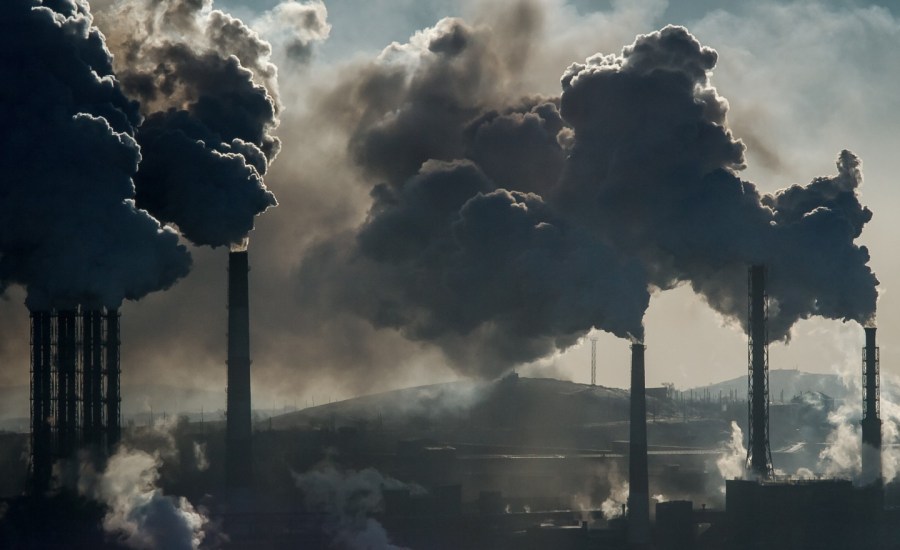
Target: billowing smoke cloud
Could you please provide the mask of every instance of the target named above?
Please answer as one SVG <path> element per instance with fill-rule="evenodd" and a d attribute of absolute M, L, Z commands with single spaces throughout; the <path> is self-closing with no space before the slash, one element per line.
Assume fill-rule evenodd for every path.
<path fill-rule="evenodd" d="M 254 25 L 269 41 L 280 46 L 283 50 L 284 59 L 296 65 L 301 65 L 309 63 L 313 55 L 315 45 L 327 39 L 331 30 L 331 26 L 327 21 L 327 8 L 321 1 L 303 2 L 289 0 L 279 4 L 271 10 L 266 12 Z"/>
<path fill-rule="evenodd" d="M 725 123 L 727 104 L 708 79 L 717 59 L 716 51 L 702 46 L 684 28 L 671 27 L 640 37 L 619 56 L 595 56 L 583 64 L 574 64 L 564 73 L 561 113 L 574 130 L 574 143 L 559 191 L 560 203 L 598 231 L 621 252 L 642 258 L 653 284 L 664 289 L 686 281 L 718 311 L 731 318 L 746 322 L 746 265 L 756 262 L 769 266 L 770 334 L 771 339 L 785 339 L 795 321 L 813 315 L 864 322 L 874 315 L 877 281 L 867 265 L 868 250 L 853 243 L 872 213 L 860 205 L 856 192 L 861 182 L 860 162 L 851 152 L 840 152 L 836 177 L 818 178 L 806 187 L 795 186 L 771 196 L 760 194 L 752 183 L 741 181 L 735 173 L 743 167 L 743 144 L 733 138 Z"/>
<path fill-rule="evenodd" d="M 604 518 L 609 519 L 617 518 L 623 516 L 627 511 L 627 506 L 629 491 L 629 482 L 616 473 L 615 476 L 611 475 L 609 480 L 611 488 L 608 498 L 602 502 L 601 508 Z"/>
<path fill-rule="evenodd" d="M 216 246 L 241 243 L 254 225 L 254 217 L 276 203 L 274 196 L 264 185 L 263 176 L 280 149 L 280 141 L 271 134 L 278 123 L 277 69 L 269 60 L 271 48 L 255 31 L 234 17 L 211 8 L 211 1 L 168 0 L 162 1 L 119 2 L 107 17 L 108 40 L 115 57 L 115 67 L 127 94 L 140 101 L 145 120 L 136 133 L 144 155 L 136 179 L 138 205 L 164 221 L 174 223 L 194 244 Z"/>
<path fill-rule="evenodd" d="M 384 550 L 402 548 L 392 544 L 382 524 L 369 516 L 383 508 L 383 491 L 405 489 L 420 493 L 425 491 L 417 485 L 408 485 L 389 477 L 385 477 L 377 471 L 371 468 L 356 472 L 340 472 L 333 467 L 329 466 L 322 469 L 294 475 L 295 482 L 302 493 L 308 511 L 325 514 L 326 519 L 322 527 L 331 538 L 334 546 L 351 550 L 379 549 Z"/>
<path fill-rule="evenodd" d="M 408 44 L 392 44 L 373 62 L 337 83 L 323 107 L 350 131 L 348 150 L 364 174 L 375 182 L 368 218 L 357 230 L 326 241 L 310 252 L 300 271 L 304 304 L 338 305 L 369 320 L 374 326 L 395 328 L 409 338 L 436 343 L 462 370 L 490 375 L 569 346 L 593 327 L 624 337 L 643 338 L 642 320 L 651 288 L 668 289 L 687 282 L 716 310 L 743 324 L 746 319 L 746 267 L 757 262 L 769 265 L 770 337 L 785 339 L 795 321 L 813 315 L 864 322 L 874 314 L 877 281 L 867 265 L 868 250 L 853 243 L 872 214 L 860 204 L 856 193 L 862 179 L 858 158 L 844 150 L 838 160 L 838 174 L 766 196 L 736 175 L 744 166 L 744 146 L 726 128 L 727 102 L 709 82 L 718 54 L 702 45 L 683 27 L 671 27 L 638 38 L 619 55 L 597 55 L 564 71 L 561 97 L 510 97 L 510 85 L 517 68 L 487 29 L 447 18 L 412 37 Z"/>
<path fill-rule="evenodd" d="M 179 453 L 174 432 L 181 426 L 174 416 L 170 421 L 156 424 L 135 440 L 119 446 L 102 471 L 97 474 L 90 461 L 83 458 L 78 476 L 77 486 L 79 493 L 107 505 L 107 512 L 103 520 L 103 529 L 128 548 L 152 550 L 166 548 L 189 550 L 199 548 L 204 541 L 220 542 L 221 536 L 202 508 L 195 508 L 185 497 L 166 495 L 160 485 L 163 462 L 179 462 Z M 204 449 L 198 449 L 195 441 L 196 466 L 199 471 L 207 467 Z M 138 447 L 152 448 L 151 452 Z"/>
<path fill-rule="evenodd" d="M 156 486 L 159 476 L 160 456 L 136 450 L 131 450 L 123 446 L 110 459 L 106 468 L 99 478 L 94 496 L 109 506 L 109 511 L 103 521 L 104 529 L 119 536 L 124 544 L 131 548 L 146 549 L 168 548 L 175 549 L 197 549 L 204 538 L 203 526 L 209 521 L 202 513 L 196 510 L 186 498 L 166 495 Z"/>
<path fill-rule="evenodd" d="M 874 472 L 864 472 L 862 466 L 862 457 L 865 452 L 876 452 L 871 447 L 864 449 L 860 425 L 861 411 L 860 403 L 849 402 L 842 405 L 828 414 L 828 421 L 832 428 L 826 439 L 826 444 L 819 454 L 818 469 L 829 476 L 849 478 L 862 485 L 870 484 L 876 480 L 871 478 Z M 900 441 L 900 406 L 898 402 L 897 380 L 892 377 L 885 377 L 881 386 L 880 403 L 880 417 L 882 421 L 882 477 L 885 483 L 893 482 L 900 473 L 900 451 L 897 446 Z M 850 394 L 861 395 L 861 389 L 858 374 L 854 369 L 850 376 L 845 376 L 844 381 L 848 388 L 854 391 Z"/>
<path fill-rule="evenodd" d="M 79 304 L 118 307 L 124 299 L 136 300 L 153 291 L 168 288 L 190 269 L 190 256 L 172 231 L 164 228 L 146 212 L 135 207 L 133 178 L 142 155 L 133 135 L 139 116 L 136 104 L 126 98 L 113 74 L 110 55 L 84 1 L 42 3 L 36 0 L 16 0 L 5 4 L 0 22 L 0 46 L 6 53 L 0 61 L 4 91 L 0 106 L 0 173 L 0 291 L 10 284 L 21 284 L 28 290 L 27 302 L 30 308 L 69 307 Z"/>
<path fill-rule="evenodd" d="M 716 465 L 723 480 L 738 479 L 743 478 L 746 470 L 747 449 L 743 446 L 743 433 L 736 421 L 731 421 L 731 437 L 725 444 L 722 454 L 716 459 Z M 721 493 L 725 493 L 724 483 L 721 487 Z"/>

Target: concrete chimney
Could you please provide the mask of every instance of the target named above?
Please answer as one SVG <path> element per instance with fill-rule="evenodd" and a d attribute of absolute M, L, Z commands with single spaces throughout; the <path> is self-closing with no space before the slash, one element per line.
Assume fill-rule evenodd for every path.
<path fill-rule="evenodd" d="M 749 374 L 748 376 L 749 426 L 748 462 L 751 476 L 761 479 L 769 478 L 773 472 L 769 442 L 769 421 L 768 354 L 766 275 L 766 267 L 762 265 L 752 265 L 749 270 L 749 328 L 748 351 Z"/>
<path fill-rule="evenodd" d="M 865 338 L 866 344 L 863 354 L 863 372 L 864 376 L 863 399 L 862 436 L 862 467 L 861 480 L 864 485 L 880 485 L 882 481 L 882 423 L 880 419 L 879 370 L 879 349 L 876 344 L 876 327 L 865 327 Z"/>
<path fill-rule="evenodd" d="M 245 493 L 251 485 L 252 465 L 252 449 L 250 365 L 249 330 L 248 255 L 246 250 L 232 250 L 229 254 L 228 289 L 227 381 L 226 458 L 226 491 L 233 496 L 238 493 Z"/>
<path fill-rule="evenodd" d="M 644 357 L 645 347 L 642 343 L 634 342 L 631 347 L 632 354 L 631 375 L 630 410 L 629 470 L 628 520 L 627 527 L 627 540 L 629 548 L 648 548 L 650 543 L 649 496 L 645 382 L 645 368 Z"/>

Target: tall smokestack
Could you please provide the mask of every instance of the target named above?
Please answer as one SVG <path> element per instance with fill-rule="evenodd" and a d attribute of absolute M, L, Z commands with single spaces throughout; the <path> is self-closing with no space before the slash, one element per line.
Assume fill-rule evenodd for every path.
<path fill-rule="evenodd" d="M 81 421 L 84 443 L 91 445 L 99 445 L 102 440 L 104 423 L 102 414 L 103 394 L 102 374 L 103 368 L 103 344 L 101 335 L 103 323 L 102 315 L 99 309 L 86 309 L 81 311 L 81 362 L 82 366 L 81 391 L 82 396 Z"/>
<path fill-rule="evenodd" d="M 645 347 L 642 343 L 634 342 L 631 347 L 632 353 L 630 407 L 629 473 L 628 518 L 628 543 L 630 548 L 643 548 L 650 546 L 649 497 L 645 384 L 645 370 L 644 357 Z"/>
<path fill-rule="evenodd" d="M 232 250 L 229 255 L 228 288 L 227 385 L 226 467 L 226 490 L 232 495 L 248 490 L 251 484 L 252 465 L 251 461 L 252 455 L 250 365 L 249 331 L 248 255 L 246 250 Z"/>
<path fill-rule="evenodd" d="M 48 489 L 53 464 L 50 418 L 54 416 L 53 407 L 53 397 L 51 393 L 52 359 L 52 317 L 50 311 L 32 311 L 30 315 L 31 319 L 31 355 L 32 369 L 31 392 L 31 480 L 33 492 L 39 495 Z"/>
<path fill-rule="evenodd" d="M 767 322 L 768 307 L 766 289 L 766 267 L 762 265 L 754 265 L 749 268 L 749 327 L 748 350 L 749 370 L 748 383 L 749 432 L 748 459 L 749 467 L 753 476 L 760 479 L 769 478 L 773 472 L 768 433 L 769 423 L 768 418 L 769 400 L 768 377 L 768 345 Z"/>
<path fill-rule="evenodd" d="M 882 440 L 882 423 L 880 419 L 879 370 L 879 349 L 876 344 L 876 327 L 865 327 L 865 338 L 866 344 L 863 354 L 863 373 L 864 377 L 863 398 L 862 439 L 862 471 L 861 480 L 864 485 L 881 484 L 882 480 L 882 460 L 881 456 Z"/>
<path fill-rule="evenodd" d="M 107 391 L 105 403 L 106 411 L 107 449 L 111 454 L 121 437 L 120 392 L 120 347 L 119 314 L 117 309 L 108 309 L 106 313 L 106 377 Z"/>
<path fill-rule="evenodd" d="M 70 456 L 77 447 L 78 420 L 76 416 L 77 406 L 76 394 L 77 348 L 76 319 L 77 312 L 74 308 L 57 311 L 57 391 L 56 424 L 58 452 L 60 456 Z"/>

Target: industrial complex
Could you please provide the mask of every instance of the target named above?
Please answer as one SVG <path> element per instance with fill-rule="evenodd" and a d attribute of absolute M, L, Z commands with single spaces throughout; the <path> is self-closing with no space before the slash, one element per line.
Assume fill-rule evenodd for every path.
<path fill-rule="evenodd" d="M 180 491 L 199 496 L 222 527 L 221 546 L 237 548 L 335 548 L 335 529 L 357 529 L 341 522 L 375 520 L 397 545 L 413 548 L 846 548 L 890 548 L 898 533 L 898 511 L 887 505 L 881 467 L 881 421 L 879 417 L 879 359 L 875 327 L 865 327 L 862 369 L 862 474 L 858 480 L 780 475 L 770 445 L 770 401 L 767 325 L 766 267 L 756 265 L 748 269 L 747 451 L 743 476 L 725 480 L 724 496 L 708 483 L 709 469 L 721 452 L 707 422 L 688 423 L 685 406 L 669 389 L 645 388 L 644 343 L 631 343 L 631 391 L 526 380 L 513 375 L 490 384 L 479 404 L 451 419 L 406 418 L 405 428 L 379 413 L 378 424 L 359 411 L 336 420 L 337 403 L 254 423 L 251 417 L 248 258 L 246 249 L 229 253 L 227 366 L 228 408 L 224 424 L 180 423 L 176 436 L 224 458 L 205 471 L 184 471 Z M 120 417 L 119 312 L 78 307 L 67 310 L 32 311 L 32 404 L 28 496 L 9 499 L 6 506 L 50 510 L 58 514 L 91 514 L 73 503 L 61 504 L 60 465 L 86 455 L 100 468 L 123 437 Z M 369 487 L 357 479 L 359 497 L 376 499 L 336 525 L 334 512 L 317 504 L 302 472 L 320 469 L 323 459 L 349 471 L 378 477 Z M 49 543 L 73 536 L 66 522 L 35 532 L 9 525 L 9 514 L 1 534 L 16 543 Z M 565 417 L 545 420 L 520 419 L 530 399 Z M 706 406 L 740 415 L 740 400 L 721 400 L 706 398 Z M 115 547 L 117 541 L 89 536 L 81 526 L 73 535 Z M 588 421 L 573 436 L 552 422 L 573 423 Z M 658 419 L 685 416 L 677 434 L 664 435 L 674 425 Z M 123 436 L 140 439 L 140 428 L 133 427 Z M 527 436 L 516 431 L 520 421 L 530 425 Z M 545 388 L 564 397 L 555 403 Z M 662 493 L 691 498 L 665 499 Z"/>

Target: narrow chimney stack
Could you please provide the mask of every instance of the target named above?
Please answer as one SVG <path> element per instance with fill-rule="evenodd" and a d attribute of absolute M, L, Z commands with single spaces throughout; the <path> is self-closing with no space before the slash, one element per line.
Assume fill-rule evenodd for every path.
<path fill-rule="evenodd" d="M 766 289 L 766 267 L 762 265 L 752 265 L 749 270 L 749 329 L 748 350 L 749 376 L 748 374 L 749 428 L 748 463 L 751 475 L 758 479 L 766 479 L 771 477 L 773 470 L 769 442 L 769 428 L 768 345 L 767 322 L 768 307 Z"/>
<path fill-rule="evenodd" d="M 53 397 L 51 392 L 52 362 L 52 316 L 50 310 L 39 310 L 30 312 L 31 322 L 31 375 L 31 482 L 34 493 L 43 494 L 49 487 L 51 477 L 53 458 L 52 434 L 50 419 L 54 416 Z"/>
<path fill-rule="evenodd" d="M 863 398 L 862 439 L 862 471 L 861 480 L 864 485 L 880 485 L 882 481 L 882 423 L 880 417 L 880 399 L 879 350 L 876 344 L 876 327 L 865 327 L 865 338 L 866 344 L 863 354 L 863 373 L 864 377 Z"/>
<path fill-rule="evenodd" d="M 632 356 L 631 375 L 630 410 L 629 470 L 628 520 L 627 537 L 629 548 L 648 548 L 650 543 L 649 494 L 647 445 L 645 378 L 645 345 L 635 341 L 631 346 Z"/>
<path fill-rule="evenodd" d="M 226 489 L 231 496 L 241 493 L 245 493 L 250 489 L 252 470 L 252 443 L 249 329 L 248 255 L 246 250 L 232 250 L 229 254 L 228 289 L 227 384 L 226 455 Z"/>
<path fill-rule="evenodd" d="M 102 452 L 105 440 L 110 452 L 120 438 L 119 355 L 119 318 L 117 310 L 77 305 L 66 309 L 31 309 L 31 471 L 30 488 L 33 494 L 43 494 L 49 487 L 53 463 L 60 459 L 71 459 L 79 449 L 86 447 Z"/>
<path fill-rule="evenodd" d="M 105 314 L 106 322 L 106 397 L 105 401 L 106 409 L 106 440 L 108 452 L 112 454 L 121 437 L 121 418 L 120 409 L 121 405 L 120 382 L 121 375 L 120 360 L 120 321 L 118 309 L 108 309 Z"/>

